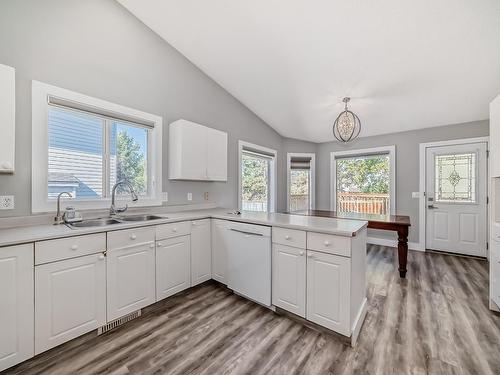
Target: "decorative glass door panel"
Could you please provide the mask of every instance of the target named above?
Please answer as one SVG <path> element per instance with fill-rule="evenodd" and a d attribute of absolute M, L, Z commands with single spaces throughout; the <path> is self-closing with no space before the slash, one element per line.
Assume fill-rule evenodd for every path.
<path fill-rule="evenodd" d="M 440 155 L 435 155 L 435 201 L 446 203 L 477 203 L 476 185 L 477 157 L 475 152 L 470 153 L 460 153 Z"/>

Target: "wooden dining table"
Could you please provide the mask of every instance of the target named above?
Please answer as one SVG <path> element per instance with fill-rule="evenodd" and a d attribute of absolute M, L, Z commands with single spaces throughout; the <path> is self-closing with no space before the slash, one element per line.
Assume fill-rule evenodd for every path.
<path fill-rule="evenodd" d="M 334 218 L 361 220 L 368 222 L 368 228 L 397 232 L 398 238 L 398 257 L 400 278 L 405 278 L 407 271 L 408 237 L 410 224 L 410 217 L 405 215 L 384 215 L 360 213 L 338 213 L 334 211 L 322 210 L 300 210 L 302 211 L 287 212 L 290 214 Z"/>

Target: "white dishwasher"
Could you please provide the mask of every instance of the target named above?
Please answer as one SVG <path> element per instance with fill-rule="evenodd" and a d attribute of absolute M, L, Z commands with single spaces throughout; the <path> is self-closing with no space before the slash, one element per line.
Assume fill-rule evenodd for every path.
<path fill-rule="evenodd" d="M 266 306 L 271 306 L 271 228 L 266 226 L 247 224 L 235 222 L 230 222 L 227 227 L 228 245 L 227 250 L 228 284 L 227 286 L 235 292 Z"/>

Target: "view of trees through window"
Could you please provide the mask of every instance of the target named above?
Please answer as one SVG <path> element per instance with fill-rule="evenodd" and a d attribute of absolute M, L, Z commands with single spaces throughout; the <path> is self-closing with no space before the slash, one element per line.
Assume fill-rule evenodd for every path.
<path fill-rule="evenodd" d="M 337 192 L 337 211 L 342 212 L 352 212 L 382 214 L 386 214 L 390 212 L 390 164 L 389 155 L 384 154 L 380 155 L 360 156 L 345 158 L 340 158 L 336 159 Z"/>
<path fill-rule="evenodd" d="M 310 189 L 310 169 L 290 169 L 290 211 L 306 210 L 309 209 L 310 201 L 309 203 Z"/>
<path fill-rule="evenodd" d="M 148 132 L 146 128 L 126 123 L 115 122 L 92 114 L 52 106 L 49 110 L 48 123 L 48 198 L 55 198 L 62 191 L 70 192 L 75 199 L 98 199 L 110 194 L 112 186 L 118 181 L 125 180 L 130 181 L 138 194 L 147 195 L 147 158 Z M 126 188 L 120 187 L 118 193 L 124 192 Z M 106 184 L 109 188 L 105 189 Z"/>
<path fill-rule="evenodd" d="M 267 212 L 269 208 L 270 166 L 271 160 L 267 158 L 243 152 L 241 157 L 242 191 L 242 210 L 259 211 Z"/>
<path fill-rule="evenodd" d="M 113 129 L 112 134 L 116 135 L 116 141 L 111 142 L 116 145 L 116 150 L 112 150 L 112 155 L 116 155 L 116 161 L 112 160 L 112 169 L 114 161 L 116 171 L 110 185 L 110 190 L 115 182 L 123 180 L 129 181 L 134 188 L 137 194 L 144 195 L 147 193 L 147 130 L 143 128 L 139 128 L 117 123 L 113 123 Z M 123 185 L 118 187 L 117 193 L 128 193 L 128 189 Z"/>

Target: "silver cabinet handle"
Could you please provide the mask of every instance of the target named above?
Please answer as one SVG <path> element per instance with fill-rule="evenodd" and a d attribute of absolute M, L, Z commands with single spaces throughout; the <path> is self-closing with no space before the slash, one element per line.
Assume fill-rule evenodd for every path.
<path fill-rule="evenodd" d="M 259 233 L 248 232 L 246 231 L 239 230 L 232 228 L 230 228 L 230 230 L 236 232 L 248 235 L 261 236 L 263 236 L 263 234 Z"/>
<path fill-rule="evenodd" d="M 431 209 L 437 209 L 439 208 L 433 205 L 428 205 L 428 208 Z"/>

